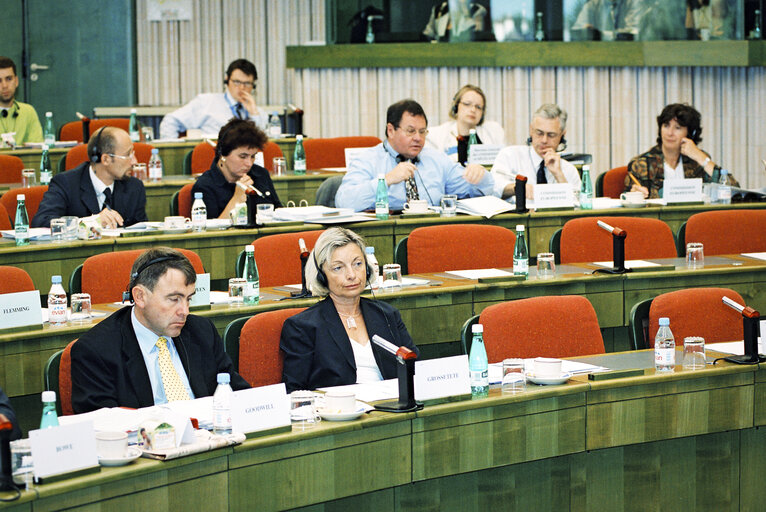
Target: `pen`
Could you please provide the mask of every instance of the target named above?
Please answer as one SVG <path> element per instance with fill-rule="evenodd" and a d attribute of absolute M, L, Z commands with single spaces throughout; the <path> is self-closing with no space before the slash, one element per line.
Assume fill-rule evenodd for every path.
<path fill-rule="evenodd" d="M 638 180 L 632 173 L 628 173 L 628 175 L 635 184 L 640 187 L 642 186 L 640 182 Z"/>
<path fill-rule="evenodd" d="M 246 185 L 240 182 L 236 182 L 236 185 L 240 188 L 246 191 L 252 191 L 259 195 L 260 197 L 264 197 L 264 195 L 262 192 L 252 185 Z"/>

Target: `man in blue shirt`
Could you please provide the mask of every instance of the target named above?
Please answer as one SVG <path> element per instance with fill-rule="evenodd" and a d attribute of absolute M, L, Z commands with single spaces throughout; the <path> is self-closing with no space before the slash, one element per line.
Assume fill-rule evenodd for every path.
<path fill-rule="evenodd" d="M 386 141 L 368 150 L 351 162 L 335 197 L 336 206 L 361 211 L 374 208 L 378 176 L 384 176 L 388 187 L 389 208 L 400 211 L 409 198 L 425 200 L 431 205 L 439 205 L 443 194 L 455 194 L 462 198 L 493 194 L 494 180 L 482 165 L 468 164 L 465 168 L 441 152 L 424 146 L 427 133 L 427 118 L 422 108 L 415 100 L 405 99 L 390 106 L 387 111 Z"/>
<path fill-rule="evenodd" d="M 256 104 L 254 94 L 257 83 L 257 71 L 255 65 L 246 59 L 237 59 L 230 64 L 225 72 L 224 83 L 227 89 L 222 93 L 206 93 L 197 95 L 193 100 L 180 108 L 164 116 L 160 126 L 160 137 L 164 139 L 177 138 L 181 132 L 185 132 L 191 129 L 199 129 L 205 134 L 217 134 L 222 126 L 232 118 L 249 119 L 255 122 L 257 126 L 265 129 L 268 122 L 268 113 L 259 110 Z"/>

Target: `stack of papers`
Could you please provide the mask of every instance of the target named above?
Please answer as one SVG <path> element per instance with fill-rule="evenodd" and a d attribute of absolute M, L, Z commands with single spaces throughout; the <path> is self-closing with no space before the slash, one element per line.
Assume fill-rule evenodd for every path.
<path fill-rule="evenodd" d="M 29 238 L 32 241 L 50 241 L 51 239 L 50 228 L 30 228 L 28 232 Z M 15 240 L 15 230 L 2 230 L 2 237 L 11 239 Z"/>
<path fill-rule="evenodd" d="M 486 218 L 490 218 L 501 213 L 511 211 L 515 209 L 511 204 L 495 196 L 483 196 L 473 198 L 461 199 L 457 201 L 457 211 L 465 214 L 482 216 Z"/>

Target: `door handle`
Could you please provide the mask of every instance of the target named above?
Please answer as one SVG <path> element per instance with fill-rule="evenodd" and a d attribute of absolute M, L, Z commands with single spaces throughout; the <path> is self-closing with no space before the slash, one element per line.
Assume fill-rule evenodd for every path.
<path fill-rule="evenodd" d="M 32 63 L 31 65 L 30 63 L 30 70 L 34 72 L 34 71 L 43 70 L 48 70 L 50 66 L 46 65 L 41 65 L 36 63 Z"/>

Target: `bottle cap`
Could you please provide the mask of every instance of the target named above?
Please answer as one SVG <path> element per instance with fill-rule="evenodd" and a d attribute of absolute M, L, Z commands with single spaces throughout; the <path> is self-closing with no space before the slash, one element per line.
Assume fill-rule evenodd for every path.
<path fill-rule="evenodd" d="M 202 199 L 203 195 L 203 193 L 201 192 L 195 192 L 194 195 L 194 199 Z"/>
<path fill-rule="evenodd" d="M 247 245 L 245 250 L 246 250 L 247 253 L 251 253 L 254 252 L 254 246 L 252 245 Z"/>
<path fill-rule="evenodd" d="M 49 146 L 46 144 L 45 143 L 42 147 L 43 152 L 44 151 L 48 151 L 49 150 Z"/>
<path fill-rule="evenodd" d="M 51 278 L 52 285 L 53 284 L 61 284 L 62 280 L 62 279 L 61 275 L 53 275 Z"/>
<path fill-rule="evenodd" d="M 365 252 L 366 254 L 370 254 L 374 255 L 375 250 L 374 247 L 368 246 L 366 247 L 365 248 Z"/>
<path fill-rule="evenodd" d="M 48 117 L 52 117 L 53 113 L 52 115 L 52 112 L 48 111 L 49 112 L 46 112 L 45 116 Z"/>
<path fill-rule="evenodd" d="M 220 384 L 229 384 L 230 382 L 230 377 L 229 373 L 218 373 L 217 376 L 217 383 Z"/>
<path fill-rule="evenodd" d="M 152 148 L 151 150 L 151 154 L 158 154 L 158 148 Z"/>
<path fill-rule="evenodd" d="M 296 140 L 302 141 L 303 139 L 303 135 L 301 134 L 297 134 L 296 136 Z"/>
<path fill-rule="evenodd" d="M 57 392 L 48 390 L 49 391 L 43 391 L 42 394 L 42 402 L 55 402 L 56 400 L 56 393 Z"/>
<path fill-rule="evenodd" d="M 131 108 L 130 111 L 131 114 L 135 114 L 137 113 L 137 109 L 135 108 Z"/>
<path fill-rule="evenodd" d="M 472 325 L 472 333 L 483 333 L 483 325 L 481 324 L 476 324 Z"/>
<path fill-rule="evenodd" d="M 472 129 L 469 130 L 469 134 L 475 134 L 476 132 L 476 130 L 472 128 Z"/>
<path fill-rule="evenodd" d="M 520 224 L 521 225 L 516 225 L 516 231 L 525 231 L 525 226 Z"/>
<path fill-rule="evenodd" d="M 18 199 L 16 200 L 25 200 L 25 194 L 17 194 L 16 198 Z"/>
<path fill-rule="evenodd" d="M 385 179 L 385 174 L 383 173 L 379 173 L 377 177 L 378 180 Z"/>
<path fill-rule="evenodd" d="M 721 176 L 726 175 L 728 175 L 728 170 L 724 169 L 721 169 L 720 174 Z"/>
<path fill-rule="evenodd" d="M 662 326 L 669 326 L 669 318 L 667 317 L 662 317 L 660 318 L 659 319 L 659 325 Z"/>

